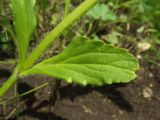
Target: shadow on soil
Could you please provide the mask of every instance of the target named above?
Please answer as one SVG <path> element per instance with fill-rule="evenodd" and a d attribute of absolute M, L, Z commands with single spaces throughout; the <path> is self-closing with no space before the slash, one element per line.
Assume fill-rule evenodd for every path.
<path fill-rule="evenodd" d="M 44 107 L 48 107 L 48 109 L 50 104 L 48 100 L 45 100 L 41 102 L 35 107 L 33 107 L 33 104 L 37 101 L 39 100 L 36 99 L 35 92 L 33 92 L 31 93 L 26 95 L 22 97 L 21 98 L 22 101 L 26 101 L 25 103 L 26 105 L 26 109 L 23 111 L 19 113 L 19 117 L 23 116 L 27 116 L 26 115 L 31 117 L 36 118 L 40 120 L 46 120 L 46 118 L 50 118 L 52 120 L 66 120 L 68 119 L 64 119 L 59 116 L 56 115 L 52 112 L 47 111 L 45 112 L 39 112 L 39 108 L 40 109 Z M 20 82 L 19 84 L 18 82 L 17 89 L 18 93 L 21 94 L 22 94 L 33 89 L 33 87 L 32 87 L 26 83 Z M 17 120 L 17 119 L 15 116 L 9 119 L 10 120 Z"/>
<path fill-rule="evenodd" d="M 69 85 L 62 87 L 60 87 L 59 92 L 61 97 L 59 98 L 61 99 L 68 98 L 72 101 L 74 101 L 75 98 L 83 95 L 87 95 L 89 93 L 93 91 L 96 91 L 107 97 L 109 99 L 116 105 L 120 108 L 129 112 L 133 112 L 133 108 L 131 104 L 126 100 L 121 92 L 121 91 L 118 90 L 119 87 L 125 87 L 125 85 L 119 84 L 112 84 L 114 85 L 109 85 L 102 87 L 96 88 L 88 86 L 86 87 L 82 87 L 74 85 Z M 39 108 L 40 109 L 44 107 L 48 107 L 50 105 L 48 100 L 45 100 L 40 103 L 35 107 L 33 107 L 33 105 L 37 100 L 34 92 L 31 93 L 27 95 L 22 97 L 21 99 L 24 101 L 26 101 L 26 103 L 25 103 L 27 107 L 25 110 L 20 113 L 19 112 L 19 116 L 29 116 L 40 119 L 41 120 L 46 120 L 46 118 L 50 118 L 56 120 L 67 120 L 65 119 L 64 119 L 59 116 L 58 116 L 52 112 L 39 112 Z M 33 89 L 31 86 L 26 83 L 24 83 L 20 82 L 18 85 L 18 93 L 21 94 L 30 90 Z M 14 117 L 10 119 L 8 120 L 16 120 L 16 118 Z"/>
<path fill-rule="evenodd" d="M 64 119 L 59 116 L 55 115 L 54 113 L 44 112 L 38 112 L 39 109 L 43 107 L 48 106 L 49 102 L 46 100 L 45 100 L 40 103 L 40 104 L 33 108 L 28 108 L 22 112 L 18 114 L 20 115 L 18 116 L 24 116 L 25 115 L 30 116 L 34 118 L 36 118 L 40 120 L 46 120 L 46 118 L 50 118 L 52 120 L 66 120 L 68 119 Z M 16 117 L 12 117 L 14 118 L 8 119 L 11 120 L 17 120 Z"/>
<path fill-rule="evenodd" d="M 28 109 L 30 109 L 32 106 L 37 100 L 35 96 L 35 92 L 33 92 L 31 93 L 21 97 L 21 100 L 26 101 L 25 103 Z M 33 89 L 34 88 L 29 85 L 25 83 L 20 82 L 19 84 L 18 82 L 17 88 L 17 92 L 20 94 L 22 94 Z"/>
<path fill-rule="evenodd" d="M 0 78 L 8 78 L 11 74 L 12 73 L 8 70 L 4 69 L 0 69 Z"/>
<path fill-rule="evenodd" d="M 68 85 L 64 87 L 61 87 L 59 91 L 60 91 L 61 99 L 68 97 L 69 98 L 73 101 L 74 99 L 75 98 L 79 96 L 85 95 L 93 91 L 97 91 L 108 98 L 109 99 L 115 104 L 120 107 L 120 108 L 125 110 L 129 112 L 133 112 L 133 108 L 131 104 L 124 98 L 122 93 L 118 90 L 116 89 L 119 87 L 123 87 L 126 85 L 117 84 L 113 84 L 115 85 L 110 85 L 102 87 L 96 88 L 90 87 L 90 86 L 83 88 L 85 87 L 76 86 Z"/>

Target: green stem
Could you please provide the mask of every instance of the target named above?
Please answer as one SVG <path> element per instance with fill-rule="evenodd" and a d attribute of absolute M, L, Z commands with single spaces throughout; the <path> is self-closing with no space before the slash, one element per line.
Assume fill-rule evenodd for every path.
<path fill-rule="evenodd" d="M 16 119 L 18 120 L 19 116 L 19 112 L 18 103 L 18 99 L 16 99 L 15 102 L 16 109 L 15 107 L 16 111 Z M 16 98 L 17 95 L 17 83 L 15 83 L 14 86 L 14 95 Z"/>
<path fill-rule="evenodd" d="M 0 64 L 13 64 L 13 65 L 17 62 L 15 60 L 9 59 L 8 60 L 2 61 L 0 61 Z"/>
<path fill-rule="evenodd" d="M 59 96 L 58 91 L 58 90 L 60 86 L 60 80 L 56 79 L 58 80 L 52 80 L 49 85 L 50 85 L 51 89 L 51 91 L 49 103 L 49 111 L 51 111 L 51 106 L 53 106 L 53 108 L 56 102 L 59 97 L 58 94 Z"/>
<path fill-rule="evenodd" d="M 79 18 L 84 14 L 94 5 L 99 1 L 97 0 L 87 0 L 85 1 L 79 6 L 70 14 L 54 29 L 49 33 L 48 34 L 42 41 L 33 51 L 30 55 L 25 62 L 24 70 L 25 70 L 31 67 L 42 53 L 43 53 L 48 46 L 56 40 L 56 38 L 57 38 L 72 24 Z"/>
<path fill-rule="evenodd" d="M 13 73 L 8 80 L 4 83 L 0 89 L 0 97 L 2 97 L 13 84 L 17 81 L 18 77 L 18 68 L 16 67 Z"/>
<path fill-rule="evenodd" d="M 64 18 L 68 15 L 70 4 L 70 0 L 65 0 L 65 7 L 64 14 Z"/>
<path fill-rule="evenodd" d="M 0 100 L 0 105 L 6 104 L 7 103 L 11 101 L 13 101 L 19 98 L 29 94 L 35 91 L 48 85 L 49 85 L 50 82 L 47 82 L 43 84 L 34 88 L 33 89 L 22 94 L 18 95 L 16 97 L 12 97 L 11 99 L 1 102 Z"/>

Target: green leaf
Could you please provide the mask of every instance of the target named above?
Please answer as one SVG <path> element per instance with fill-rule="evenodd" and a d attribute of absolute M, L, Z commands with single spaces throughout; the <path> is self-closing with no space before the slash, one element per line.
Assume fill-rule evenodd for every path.
<path fill-rule="evenodd" d="M 12 10 L 14 19 L 14 25 L 16 33 L 16 34 L 18 41 L 18 46 L 19 56 L 20 62 L 24 61 L 29 44 L 29 42 L 31 38 L 32 33 L 33 33 L 36 26 L 36 19 L 34 7 L 35 7 L 35 0 L 10 0 Z"/>
<path fill-rule="evenodd" d="M 89 16 L 97 20 L 108 21 L 115 21 L 116 19 L 116 15 L 111 11 L 107 5 L 103 4 L 98 4 L 94 6 L 87 14 Z"/>
<path fill-rule="evenodd" d="M 107 84 L 124 82 L 128 82 L 134 79 L 136 76 L 135 72 L 139 67 L 137 60 L 126 50 L 121 48 L 117 48 L 110 45 L 104 43 L 100 41 L 92 40 L 86 39 L 88 38 L 80 37 L 82 38 L 77 38 L 73 39 L 73 40 L 63 52 L 58 55 L 43 61 L 40 63 L 34 66 L 30 69 L 21 73 L 21 76 L 25 76 L 31 74 L 44 74 L 55 77 L 63 79 L 69 83 L 75 82 L 84 85 L 90 84 L 93 85 L 100 85 Z"/>
<path fill-rule="evenodd" d="M 117 45 L 119 41 L 119 37 L 122 36 L 121 34 L 115 31 L 112 32 L 106 36 L 105 37 L 105 41 L 110 42 L 108 43 L 115 45 L 116 43 Z"/>

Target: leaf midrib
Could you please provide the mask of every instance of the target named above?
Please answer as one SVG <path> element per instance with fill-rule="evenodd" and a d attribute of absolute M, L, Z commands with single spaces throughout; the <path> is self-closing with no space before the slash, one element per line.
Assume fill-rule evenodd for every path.
<path fill-rule="evenodd" d="M 57 66 L 70 65 L 84 66 L 88 65 L 99 66 L 108 66 L 113 67 L 117 69 L 117 68 L 122 69 L 124 69 L 132 72 L 134 71 L 129 69 L 131 68 L 125 68 L 121 66 L 122 67 L 119 66 L 107 64 L 94 64 L 96 63 L 92 64 L 84 64 L 70 63 L 57 63 L 53 65 L 51 64 L 44 64 L 40 65 L 42 64 L 36 65 L 39 66 L 43 66 L 41 67 L 46 66 L 44 67 L 49 66 L 53 66 L 51 67 Z M 36 67 L 36 66 L 35 66 L 35 67 Z"/>
<path fill-rule="evenodd" d="M 84 55 L 91 54 L 104 54 L 104 55 L 108 54 L 121 55 L 119 54 L 124 55 L 121 53 L 111 53 L 97 52 L 88 52 L 90 53 L 79 54 L 81 55 L 70 56 L 70 58 L 67 58 L 62 61 L 61 61 L 58 63 L 55 64 L 64 63 L 73 59 L 76 59 L 76 57 L 80 57 Z M 52 63 L 52 59 L 50 62 L 47 61 L 51 59 L 49 59 L 47 60 L 46 60 L 40 64 L 50 64 L 51 61 Z M 123 60 L 128 61 L 134 62 L 134 60 L 132 59 L 123 59 L 122 61 L 125 61 Z M 117 61 L 121 61 L 122 60 L 115 60 Z M 57 55 L 56 57 L 58 57 Z M 115 62 L 114 60 L 113 62 Z M 54 61 L 54 58 L 53 59 Z M 48 62 L 49 63 L 47 63 L 47 62 Z M 54 62 L 53 63 L 54 65 Z M 112 62 L 111 61 L 111 63 L 112 63 Z"/>

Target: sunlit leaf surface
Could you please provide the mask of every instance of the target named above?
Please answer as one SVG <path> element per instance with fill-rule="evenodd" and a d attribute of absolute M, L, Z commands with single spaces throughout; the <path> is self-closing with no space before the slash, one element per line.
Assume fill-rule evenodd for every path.
<path fill-rule="evenodd" d="M 44 74 L 55 77 L 63 79 L 67 82 L 70 83 L 74 82 L 77 83 L 84 85 L 90 84 L 93 85 L 100 85 L 107 84 L 124 82 L 125 83 L 130 81 L 134 79 L 136 76 L 135 72 L 139 67 L 137 60 L 126 50 L 125 49 L 117 48 L 99 41 L 91 40 L 88 39 L 83 37 L 79 38 L 76 38 L 72 40 L 72 41 L 64 51 L 58 55 L 48 59 L 34 66 L 29 70 L 22 73 L 20 74 L 23 76 L 30 74 Z"/>

